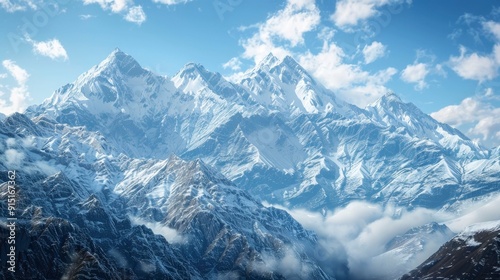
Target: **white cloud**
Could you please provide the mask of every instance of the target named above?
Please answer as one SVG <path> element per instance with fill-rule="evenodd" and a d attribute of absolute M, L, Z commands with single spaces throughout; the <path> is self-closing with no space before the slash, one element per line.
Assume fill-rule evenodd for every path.
<path fill-rule="evenodd" d="M 453 126 L 472 125 L 473 127 L 467 131 L 470 136 L 481 136 L 486 143 L 490 143 L 495 146 L 500 144 L 500 108 L 495 107 L 489 103 L 483 102 L 474 98 L 466 98 L 458 105 L 452 105 L 445 107 L 438 111 L 431 114 L 432 117 L 441 122 L 443 122 Z"/>
<path fill-rule="evenodd" d="M 326 41 L 321 52 L 314 54 L 309 51 L 299 56 L 299 62 L 305 69 L 309 71 L 329 89 L 336 90 L 347 87 L 354 83 L 367 78 L 368 73 L 361 70 L 360 66 L 349 64 L 343 64 L 343 59 L 345 55 L 342 49 L 334 43 L 327 44 Z"/>
<path fill-rule="evenodd" d="M 316 28 L 320 22 L 320 13 L 313 0 L 288 0 L 286 7 L 268 18 L 265 22 L 257 25 L 258 31 L 250 38 L 242 41 L 241 43 L 245 50 L 243 57 L 253 59 L 256 63 L 262 60 L 265 56 L 271 52 L 276 56 L 282 57 L 291 53 L 283 47 L 276 47 L 278 42 L 285 42 L 290 48 L 304 43 L 304 34 Z"/>
<path fill-rule="evenodd" d="M 306 228 L 315 232 L 318 237 L 318 242 L 323 246 L 320 256 L 329 255 L 347 256 L 350 274 L 348 278 L 359 279 L 390 279 L 399 278 L 394 273 L 402 273 L 401 268 L 408 270 L 419 264 L 438 249 L 445 241 L 438 233 L 429 237 L 430 239 L 422 243 L 422 251 L 413 253 L 409 260 L 395 259 L 393 255 L 381 255 L 387 251 L 386 244 L 398 235 L 403 234 L 413 228 L 427 224 L 431 222 L 444 223 L 454 232 L 460 232 L 467 226 L 475 223 L 496 220 L 500 219 L 498 208 L 500 201 L 500 195 L 482 199 L 478 202 L 465 202 L 451 212 L 420 208 L 409 210 L 388 206 L 383 206 L 362 201 L 353 201 L 343 208 L 339 208 L 332 212 L 328 212 L 324 214 L 301 209 L 285 209 L 300 223 Z M 410 265 L 400 266 L 401 261 L 408 261 Z M 388 267 L 386 263 L 392 263 Z"/>
<path fill-rule="evenodd" d="M 145 20 L 146 22 L 146 15 L 143 10 L 141 6 L 139 5 L 140 6 L 135 6 L 130 8 L 128 12 L 125 16 L 125 20 L 141 25 Z"/>
<path fill-rule="evenodd" d="M 500 23 L 492 21 L 484 21 L 483 24 L 483 26 L 485 30 L 493 35 L 497 41 L 500 41 Z"/>
<path fill-rule="evenodd" d="M 159 3 L 167 5 L 172 5 L 183 4 L 191 1 L 193 0 L 153 0 L 154 3 Z"/>
<path fill-rule="evenodd" d="M 336 32 L 336 30 L 332 28 L 324 27 L 323 27 L 318 34 L 317 38 L 323 41 L 327 41 L 328 42 L 332 40 Z"/>
<path fill-rule="evenodd" d="M 385 55 L 386 47 L 382 43 L 375 41 L 371 43 L 373 44 L 367 45 L 365 46 L 362 51 L 364 56 L 365 62 L 367 64 L 371 63 Z"/>
<path fill-rule="evenodd" d="M 95 15 L 87 14 L 83 14 L 79 16 L 81 18 L 79 19 L 86 20 L 96 17 Z"/>
<path fill-rule="evenodd" d="M 226 69 L 228 68 L 234 71 L 239 71 L 241 68 L 242 63 L 241 62 L 238 57 L 233 57 L 227 62 L 222 65 L 224 69 Z"/>
<path fill-rule="evenodd" d="M 466 98 L 458 105 L 452 105 L 445 107 L 438 111 L 431 114 L 432 117 L 441 122 L 447 123 L 454 126 L 472 122 L 481 119 L 485 112 L 480 102 L 472 98 Z"/>
<path fill-rule="evenodd" d="M 394 68 L 383 69 L 375 73 L 370 73 L 362 69 L 359 63 L 346 62 L 355 58 L 347 55 L 341 47 L 334 42 L 335 30 L 327 27 L 319 28 L 320 20 L 320 11 L 313 0 L 288 0 L 284 8 L 269 16 L 265 22 L 239 28 L 239 32 L 255 31 L 239 42 L 244 49 L 244 51 L 240 58 L 251 59 L 257 64 L 271 52 L 278 58 L 282 58 L 288 55 L 294 57 L 310 73 L 327 88 L 335 91 L 343 99 L 359 106 L 364 106 L 376 100 L 389 90 L 384 86 L 396 72 Z M 366 47 L 366 61 L 371 62 L 385 54 L 385 46 L 377 41 Z M 315 32 L 316 38 L 323 41 L 323 47 L 318 51 L 308 50 L 305 33 Z M 234 81 L 242 77 L 243 71 L 231 75 L 228 79 Z M 235 66 L 234 71 L 238 71 L 239 64 L 231 65 L 237 60 L 231 60 L 226 63 L 225 67 Z"/>
<path fill-rule="evenodd" d="M 24 110 L 27 106 L 27 102 L 30 96 L 28 90 L 26 83 L 28 79 L 29 75 L 27 71 L 18 66 L 14 61 L 10 60 L 4 60 L 2 63 L 3 66 L 16 81 L 18 86 L 7 88 L 10 90 L 10 94 L 9 98 L 10 104 L 8 105 L 4 99 L 0 99 L 0 111 L 4 114 L 9 115 L 15 112 L 20 112 Z"/>
<path fill-rule="evenodd" d="M 380 14 L 379 8 L 387 5 L 398 4 L 406 1 L 402 0 L 337 0 L 335 7 L 335 11 L 331 18 L 336 25 L 341 28 L 348 27 L 352 27 L 358 25 L 358 24 Z"/>
<path fill-rule="evenodd" d="M 280 254 L 283 254 L 283 257 L 277 259 L 274 255 L 263 252 L 260 261 L 255 261 L 252 263 L 252 267 L 259 272 L 264 273 L 271 271 L 276 272 L 282 275 L 287 279 L 310 279 L 313 269 L 309 263 L 301 261 L 300 256 L 291 246 L 285 245 L 280 248 Z"/>
<path fill-rule="evenodd" d="M 289 0 L 285 9 L 268 19 L 266 23 L 261 30 L 265 36 L 275 36 L 279 38 L 288 41 L 292 47 L 304 42 L 303 34 L 315 28 L 319 24 L 320 20 L 319 10 L 314 3 L 314 1 L 308 0 Z"/>
<path fill-rule="evenodd" d="M 29 75 L 26 70 L 23 69 L 17 65 L 14 61 L 10 60 L 4 60 L 2 63 L 3 66 L 10 74 L 16 81 L 19 85 L 25 84 L 27 80 L 29 77 Z"/>
<path fill-rule="evenodd" d="M 19 11 L 24 11 L 28 9 L 31 9 L 36 10 L 43 1 L 37 0 L 0 0 L 0 7 L 7 11 L 11 13 Z"/>
<path fill-rule="evenodd" d="M 361 83 L 345 89 L 339 92 L 339 95 L 347 101 L 357 105 L 363 107 L 379 99 L 383 95 L 390 91 L 385 85 L 398 71 L 394 68 L 390 67 L 379 71 L 374 74 L 369 74 L 363 82 Z"/>
<path fill-rule="evenodd" d="M 449 61 L 451 67 L 461 78 L 467 79 L 476 80 L 480 82 L 493 79 L 498 76 L 498 68 L 500 65 L 500 45 L 495 45 L 492 54 L 486 55 L 482 55 L 475 53 L 467 54 L 467 50 L 462 45 L 460 48 L 460 56 L 452 56 Z"/>
<path fill-rule="evenodd" d="M 6 142 L 5 140 L 7 146 L 9 147 L 13 147 L 17 145 L 17 142 L 15 138 L 8 138 L 7 140 L 6 138 Z"/>
<path fill-rule="evenodd" d="M 493 97 L 494 95 L 494 90 L 490 87 L 486 89 L 484 95 L 486 97 Z"/>
<path fill-rule="evenodd" d="M 48 163 L 44 161 L 37 161 L 33 163 L 32 167 L 30 167 L 30 170 L 35 171 L 41 172 L 48 176 L 51 176 L 61 171 Z"/>
<path fill-rule="evenodd" d="M 5 163 L 6 167 L 11 168 L 18 168 L 22 165 L 22 161 L 23 161 L 25 157 L 24 153 L 18 151 L 14 149 L 9 149 L 4 152 L 5 159 Z"/>
<path fill-rule="evenodd" d="M 488 199 L 484 199 L 479 202 L 474 203 L 462 210 L 463 214 L 462 216 L 445 223 L 452 231 L 458 232 L 464 230 L 466 227 L 476 223 L 498 220 L 500 219 L 500 211 L 498 211 L 498 206 L 500 202 L 500 196 L 496 196 Z"/>
<path fill-rule="evenodd" d="M 39 41 L 41 42 L 34 41 L 27 37 L 27 41 L 31 43 L 33 47 L 33 51 L 37 54 L 48 57 L 55 60 L 56 59 L 60 59 L 67 60 L 68 58 L 67 52 L 58 39 L 54 39 L 46 41 Z"/>
<path fill-rule="evenodd" d="M 34 146 L 36 142 L 36 137 L 32 135 L 31 135 L 22 139 L 22 146 L 25 148 L 30 148 L 34 147 Z"/>
<path fill-rule="evenodd" d="M 98 4 L 103 10 L 110 11 L 116 14 L 122 14 L 125 20 L 139 25 L 146 21 L 147 17 L 142 6 L 134 4 L 134 0 L 82 0 L 85 5 L 94 4 Z M 173 5 L 184 4 L 193 0 L 152 0 L 153 3 L 157 3 L 167 5 Z M 84 20 L 88 19 L 94 16 L 86 15 L 81 15 L 80 18 Z"/>
<path fill-rule="evenodd" d="M 27 7 L 16 4 L 13 3 L 9 0 L 0 0 L 0 6 L 5 10 L 8 12 L 12 13 L 13 12 L 25 10 L 26 8 Z"/>
<path fill-rule="evenodd" d="M 409 83 L 414 83 L 416 84 L 416 88 L 417 90 L 421 90 L 428 86 L 425 80 L 426 77 L 429 73 L 428 65 L 424 63 L 419 63 L 415 62 L 414 64 L 408 65 L 406 67 L 402 72 L 401 75 L 401 79 L 406 82 Z"/>
<path fill-rule="evenodd" d="M 83 0 L 84 5 L 95 4 L 100 5 L 103 10 L 108 10 L 114 13 L 118 14 L 122 14 L 125 20 L 140 25 L 146 20 L 146 15 L 141 5 L 134 5 L 134 0 Z"/>
<path fill-rule="evenodd" d="M 342 98 L 347 101 L 363 107 L 379 98 L 389 90 L 383 85 L 388 82 L 397 71 L 391 67 L 381 70 L 374 74 L 365 71 L 358 65 L 344 63 L 345 54 L 341 48 L 334 43 L 326 43 L 325 41 L 322 51 L 317 54 L 312 54 L 310 51 L 298 56 L 300 64 L 329 89 L 334 90 Z"/>
<path fill-rule="evenodd" d="M 132 216 L 128 216 L 133 224 L 138 225 L 143 225 L 151 229 L 155 234 L 159 234 L 163 236 L 168 242 L 173 243 L 181 243 L 185 241 L 185 238 L 175 229 L 168 227 L 157 222 L 151 222 L 144 220 L 139 217 Z"/>
<path fill-rule="evenodd" d="M 496 143 L 493 145 L 497 146 L 500 145 L 500 108 L 496 108 L 495 110 L 491 111 L 491 115 L 485 117 L 478 122 L 474 127 L 469 130 L 469 133 L 476 135 L 483 135 L 483 141 L 486 141 L 490 139 Z"/>
<path fill-rule="evenodd" d="M 313 230 L 318 234 L 319 240 L 328 254 L 344 254 L 344 249 L 348 256 L 350 276 L 356 279 L 366 279 L 370 277 L 385 279 L 377 276 L 386 275 L 391 272 L 387 266 L 379 267 L 373 265 L 373 258 L 385 252 L 387 243 L 397 235 L 403 234 L 412 228 L 436 221 L 442 221 L 444 216 L 438 215 L 432 210 L 420 208 L 410 211 L 399 208 L 387 207 L 360 201 L 354 201 L 346 206 L 324 216 L 319 213 L 299 209 L 287 211 L 306 228 Z M 433 250 L 429 250 L 421 253 L 427 254 L 424 259 L 431 254 Z M 395 270 L 397 262 L 391 268 Z M 441 244 L 435 244 L 435 249 Z"/>
<path fill-rule="evenodd" d="M 95 4 L 99 4 L 103 10 L 110 10 L 115 13 L 119 13 L 125 11 L 128 5 L 128 4 L 133 1 L 125 0 L 83 0 L 84 5 Z"/>
<path fill-rule="evenodd" d="M 442 64 L 436 64 L 435 68 L 434 66 L 434 71 L 436 74 L 446 78 L 447 77 L 447 73 L 444 69 Z"/>

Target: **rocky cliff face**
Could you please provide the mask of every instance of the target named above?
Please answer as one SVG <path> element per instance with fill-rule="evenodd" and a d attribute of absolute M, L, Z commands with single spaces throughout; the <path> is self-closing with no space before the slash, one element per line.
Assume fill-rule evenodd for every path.
<path fill-rule="evenodd" d="M 414 270 L 400 278 L 403 279 L 498 279 L 500 275 L 500 221 L 471 225 L 451 240 L 443 245 L 438 251 Z"/>
<path fill-rule="evenodd" d="M 264 206 L 249 194 L 200 160 L 186 161 L 174 156 L 167 159 L 135 159 L 122 154 L 115 156 L 115 148 L 99 133 L 42 118 L 31 120 L 21 114 L 15 114 L 2 122 L 0 138 L 5 145 L 2 156 L 6 159 L 0 166 L 5 170 L 15 169 L 17 173 L 16 213 L 17 221 L 16 247 L 17 265 L 15 275 L 3 270 L 3 276 L 24 279 L 32 275 L 38 279 L 71 279 L 75 278 L 108 279 L 210 279 L 241 277 L 251 279 L 285 279 L 292 276 L 304 279 L 335 279 L 336 272 L 326 274 L 322 268 L 324 259 L 318 260 L 315 255 L 320 246 L 314 233 L 306 230 L 285 211 Z M 7 213 L 8 180 L 7 173 L 2 173 L 0 189 L 0 212 Z M 330 259 L 338 268 L 338 275 L 346 275 L 347 265 L 345 258 Z M 6 244 L 10 229 L 2 224 L 2 244 Z"/>

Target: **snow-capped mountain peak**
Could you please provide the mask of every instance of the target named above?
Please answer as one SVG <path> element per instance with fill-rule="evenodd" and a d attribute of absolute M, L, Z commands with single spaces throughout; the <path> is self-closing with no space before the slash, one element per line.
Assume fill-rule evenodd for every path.
<path fill-rule="evenodd" d="M 314 80 L 293 58 L 289 56 L 279 59 L 270 53 L 250 71 L 246 72 L 239 84 L 243 88 L 249 92 L 253 100 L 272 111 L 276 111 L 294 115 L 302 113 L 318 113 L 332 110 L 334 108 L 343 108 L 343 103 L 337 101 L 333 92 L 328 90 Z"/>
<path fill-rule="evenodd" d="M 388 92 L 375 102 L 366 106 L 365 110 L 371 114 L 371 119 L 380 125 L 385 126 L 398 128 L 400 133 L 413 137 L 430 140 L 440 145 L 457 153 L 466 158 L 482 158 L 487 155 L 479 146 L 471 141 L 462 133 L 446 124 L 440 123 L 428 115 L 421 111 L 418 107 L 411 103 L 405 103 L 399 96 L 392 92 Z"/>
<path fill-rule="evenodd" d="M 209 71 L 205 69 L 202 65 L 194 63 L 188 63 L 176 74 L 172 77 L 172 81 L 176 88 L 187 93 L 192 92 L 199 92 L 206 88 L 211 87 L 211 81 L 212 77 L 218 75 Z"/>
<path fill-rule="evenodd" d="M 270 69 L 274 67 L 278 64 L 279 64 L 281 60 L 275 56 L 274 55 L 271 51 L 267 56 L 258 63 L 255 68 L 258 69 Z"/>
<path fill-rule="evenodd" d="M 141 67 L 141 65 L 131 56 L 121 51 L 120 49 L 116 48 L 100 63 L 95 67 L 93 72 L 96 72 L 96 74 L 107 73 L 105 74 L 111 75 L 119 73 L 123 75 L 130 76 L 139 76 L 145 74 L 147 71 Z"/>
<path fill-rule="evenodd" d="M 175 91 L 175 87 L 170 80 L 165 77 L 157 75 L 141 66 L 134 58 L 118 49 L 116 49 L 101 62 L 77 78 L 75 82 L 66 85 L 57 90 L 39 106 L 34 106 L 26 110 L 28 114 L 39 111 L 52 118 L 60 120 L 65 119 L 71 124 L 94 123 L 106 126 L 118 117 L 129 116 L 136 121 L 164 112 L 168 106 L 169 96 Z M 98 121 L 92 118 L 105 119 L 104 124 Z"/>

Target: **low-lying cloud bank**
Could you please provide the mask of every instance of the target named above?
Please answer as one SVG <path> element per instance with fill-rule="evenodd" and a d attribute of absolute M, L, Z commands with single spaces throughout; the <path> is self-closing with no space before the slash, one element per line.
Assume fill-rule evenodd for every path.
<path fill-rule="evenodd" d="M 500 196 L 490 198 L 487 202 L 469 203 L 456 212 L 450 212 L 419 208 L 409 211 L 405 209 L 379 205 L 361 201 L 355 201 L 342 208 L 323 214 L 300 209 L 285 209 L 306 228 L 312 230 L 317 233 L 322 248 L 316 250 L 315 258 L 321 261 L 321 259 L 332 260 L 331 255 L 347 259 L 349 268 L 348 279 L 383 279 L 400 275 L 417 266 L 439 248 L 446 241 L 441 234 L 428 234 L 428 240 L 422 241 L 424 247 L 407 255 L 408 259 L 396 259 L 400 256 L 392 254 L 387 254 L 387 245 L 394 237 L 404 234 L 411 229 L 435 222 L 447 225 L 453 232 L 458 233 L 468 225 L 485 221 L 500 220 L 500 213 L 496 207 L 500 202 Z"/>

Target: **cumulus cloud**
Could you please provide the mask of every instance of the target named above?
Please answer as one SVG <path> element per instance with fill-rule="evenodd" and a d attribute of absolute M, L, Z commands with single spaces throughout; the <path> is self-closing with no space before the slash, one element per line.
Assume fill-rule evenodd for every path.
<path fill-rule="evenodd" d="M 402 72 L 401 75 L 401 79 L 406 82 L 409 83 L 414 83 L 416 84 L 415 89 L 417 90 L 421 90 L 427 87 L 427 83 L 425 81 L 426 76 L 429 74 L 429 67 L 427 64 L 423 63 L 419 63 L 415 62 L 414 64 L 408 65 L 406 67 Z"/>
<path fill-rule="evenodd" d="M 303 54 L 299 55 L 299 63 L 328 88 L 333 90 L 345 100 L 359 106 L 363 107 L 379 98 L 384 94 L 389 90 L 384 86 L 398 71 L 391 67 L 379 71 L 373 74 L 363 70 L 359 65 L 344 63 L 345 55 L 344 50 L 334 43 L 324 42 L 321 52 L 314 54 L 309 51 Z"/>
<path fill-rule="evenodd" d="M 226 69 L 228 68 L 234 71 L 239 71 L 241 68 L 242 62 L 237 57 L 233 57 L 227 62 L 222 65 L 224 69 Z"/>
<path fill-rule="evenodd" d="M 108 10 L 114 13 L 118 14 L 122 14 L 125 20 L 136 24 L 141 25 L 147 18 L 142 6 L 138 5 L 134 5 L 134 0 L 83 0 L 84 5 L 94 4 L 98 4 L 104 10 Z"/>
<path fill-rule="evenodd" d="M 365 62 L 367 64 L 371 63 L 385 55 L 386 47 L 382 43 L 375 41 L 371 43 L 373 44 L 367 45 L 365 46 L 362 51 L 364 56 Z"/>
<path fill-rule="evenodd" d="M 357 105 L 363 107 L 379 99 L 383 95 L 390 91 L 385 85 L 398 71 L 394 68 L 390 67 L 385 69 L 378 71 L 376 73 L 368 75 L 365 80 L 358 84 L 347 88 L 340 91 L 339 94 L 343 99 L 347 101 Z"/>
<path fill-rule="evenodd" d="M 500 23 L 493 21 L 483 21 L 482 24 L 485 30 L 494 36 L 494 38 L 498 41 L 500 41 Z"/>
<path fill-rule="evenodd" d="M 469 130 L 469 133 L 476 135 L 482 135 L 483 141 L 492 140 L 494 146 L 498 146 L 500 143 L 500 108 L 497 108 L 492 111 L 492 115 L 485 117 L 478 122 L 474 127 Z"/>
<path fill-rule="evenodd" d="M 4 98 L 0 99 L 0 111 L 4 114 L 9 115 L 15 112 L 20 112 L 24 110 L 27 106 L 30 97 L 26 83 L 29 77 L 29 75 L 26 70 L 17 65 L 14 61 L 10 60 L 4 60 L 2 63 L 3 67 L 7 70 L 11 77 L 16 81 L 17 85 L 13 87 L 3 86 L 10 91 L 9 100 L 9 104 Z"/>
<path fill-rule="evenodd" d="M 466 47 L 460 46 L 460 56 L 450 56 L 449 63 L 452 69 L 461 77 L 465 79 L 476 80 L 480 82 L 495 79 L 498 75 L 498 69 L 500 65 L 500 45 L 496 44 L 491 54 L 483 55 L 476 53 L 467 53 Z"/>
<path fill-rule="evenodd" d="M 306 70 L 311 71 L 312 74 L 321 81 L 329 88 L 335 90 L 346 87 L 360 79 L 366 77 L 367 73 L 363 73 L 360 67 L 356 65 L 346 64 L 342 63 L 345 56 L 344 51 L 339 46 L 334 43 L 329 43 L 325 42 L 322 49 L 319 53 L 314 54 L 309 51 L 301 55 L 300 54 L 299 62 Z"/>
<path fill-rule="evenodd" d="M 132 1 L 126 0 L 83 0 L 84 5 L 95 4 L 99 4 L 103 10 L 110 10 L 115 13 L 118 13 L 123 11 L 127 8 L 128 4 Z"/>
<path fill-rule="evenodd" d="M 491 39 L 494 43 L 490 52 L 485 52 L 481 53 L 468 50 L 465 46 L 459 46 L 459 55 L 451 55 L 447 64 L 457 75 L 464 79 L 473 80 L 478 81 L 478 88 L 481 89 L 475 97 L 462 100 L 460 104 L 447 106 L 438 111 L 431 114 L 435 119 L 457 127 L 466 131 L 469 136 L 474 139 L 478 137 L 482 139 L 482 143 L 487 146 L 495 146 L 500 145 L 500 108 L 496 108 L 494 101 L 499 99 L 494 92 L 494 87 L 497 83 L 500 65 L 500 23 L 495 21 L 489 20 L 482 16 L 476 16 L 467 14 L 460 17 L 459 22 L 465 24 L 468 28 L 467 33 L 472 34 L 476 42 L 482 43 L 481 38 L 485 37 Z"/>
<path fill-rule="evenodd" d="M 26 70 L 25 70 L 17 65 L 14 61 L 10 60 L 5 60 L 1 63 L 4 67 L 16 81 L 19 84 L 25 84 L 27 80 L 29 77 L 29 75 Z"/>
<path fill-rule="evenodd" d="M 472 98 L 466 98 L 458 105 L 451 105 L 431 114 L 432 117 L 439 121 L 447 123 L 454 126 L 476 121 L 482 118 L 486 112 L 482 107 L 482 104 L 478 101 Z"/>
<path fill-rule="evenodd" d="M 141 25 L 145 20 L 146 22 L 146 15 L 143 10 L 141 6 L 133 6 L 135 7 L 131 7 L 125 17 L 125 20 Z"/>
<path fill-rule="evenodd" d="M 46 41 L 35 41 L 27 37 L 26 40 L 32 44 L 33 50 L 34 53 L 54 59 L 58 59 L 67 60 L 68 56 L 66 50 L 58 39 L 53 39 Z"/>
<path fill-rule="evenodd" d="M 340 0 L 336 2 L 335 8 L 335 12 L 332 14 L 331 18 L 336 25 L 341 28 L 355 26 L 371 18 L 380 14 L 380 8 L 389 5 L 400 4 L 408 1 L 400 0 Z"/>
<path fill-rule="evenodd" d="M 279 57 L 283 57 L 291 53 L 285 47 L 278 47 L 277 43 L 284 43 L 290 47 L 294 47 L 304 43 L 304 34 L 316 28 L 320 22 L 320 12 L 313 0 L 288 0 L 285 8 L 268 18 L 265 22 L 255 25 L 258 30 L 252 37 L 241 41 L 241 43 L 245 50 L 243 54 L 243 58 L 254 59 L 255 63 L 259 62 L 270 52 Z"/>
<path fill-rule="evenodd" d="M 500 108 L 498 108 L 489 103 L 479 100 L 476 98 L 465 98 L 460 104 L 447 106 L 438 111 L 431 114 L 431 116 L 437 120 L 454 126 L 469 125 L 474 126 L 467 131 L 471 135 L 477 135 L 482 137 L 483 141 L 492 143 L 494 145 L 500 145 Z"/>

